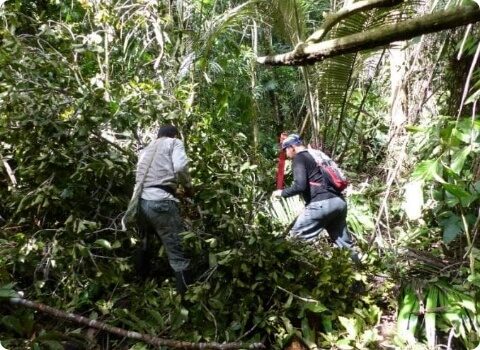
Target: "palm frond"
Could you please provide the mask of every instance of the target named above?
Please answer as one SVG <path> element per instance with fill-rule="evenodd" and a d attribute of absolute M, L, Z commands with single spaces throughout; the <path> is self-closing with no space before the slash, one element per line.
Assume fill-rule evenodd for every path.
<path fill-rule="evenodd" d="M 255 15 L 255 5 L 262 0 L 250 0 L 229 10 L 228 10 L 221 14 L 216 16 L 211 19 L 204 22 L 203 29 L 200 39 L 200 41 L 203 45 L 202 54 L 204 57 L 208 56 L 213 44 L 220 34 L 228 28 L 240 25 L 245 20 Z"/>
<path fill-rule="evenodd" d="M 396 23 L 402 20 L 408 19 L 418 15 L 418 12 L 426 11 L 425 6 L 426 1 L 422 0 L 412 0 L 414 1 L 409 1 L 395 7 L 386 9 L 376 9 L 369 13 L 369 18 L 367 23 L 366 21 L 365 29 L 372 29 L 384 25 L 389 24 Z"/>
<path fill-rule="evenodd" d="M 327 60 L 318 66 L 317 74 L 318 72 L 317 88 L 319 92 L 319 98 L 322 96 L 320 103 L 324 107 L 322 124 L 326 129 L 333 130 L 332 123 L 334 118 L 340 118 L 346 102 L 350 87 L 358 71 L 354 70 L 357 54 L 349 54 Z M 332 38 L 341 37 L 362 31 L 368 18 L 364 13 L 358 13 L 347 18 L 329 32 L 326 37 Z M 325 135 L 325 138 L 329 136 Z"/>
<path fill-rule="evenodd" d="M 407 286 L 404 290 L 404 294 L 399 307 L 397 318 L 397 334 L 401 341 L 405 342 L 410 345 L 414 344 L 416 342 L 415 337 L 416 328 L 418 323 L 419 300 L 414 290 L 411 286 Z"/>
<path fill-rule="evenodd" d="M 121 46 L 123 49 L 125 60 L 129 63 L 132 57 L 140 57 L 143 53 L 147 51 L 156 55 L 156 57 L 153 61 L 155 70 L 157 69 L 164 55 L 164 47 L 165 43 L 168 39 L 166 34 L 161 25 L 161 19 L 154 1 L 150 0 L 142 3 L 137 3 L 127 0 L 126 1 L 117 3 L 113 10 L 118 21 L 115 25 L 119 30 L 119 37 L 122 42 Z"/>
<path fill-rule="evenodd" d="M 436 343 L 436 315 L 435 310 L 438 304 L 439 295 L 439 291 L 436 286 L 432 286 L 429 290 L 426 299 L 426 313 L 424 318 L 425 324 L 425 332 L 429 348 L 434 348 Z"/>
<path fill-rule="evenodd" d="M 318 76 L 317 87 L 321 98 L 320 105 L 324 106 L 323 116 L 323 124 L 326 130 L 330 130 L 337 129 L 335 135 L 328 135 L 324 134 L 326 144 L 336 144 L 341 130 L 349 94 L 356 83 L 356 78 L 363 65 L 363 61 L 367 60 L 370 56 L 376 53 L 376 50 L 364 52 L 360 55 L 350 54 L 328 59 L 318 66 Z M 424 4 L 421 0 L 416 0 L 393 8 L 383 9 L 377 9 L 363 13 L 357 13 L 347 18 L 334 27 L 327 35 L 327 39 L 337 38 L 353 34 L 389 23 L 394 23 L 411 15 L 419 4 Z"/>
<path fill-rule="evenodd" d="M 298 39 L 302 40 L 306 32 L 307 16 L 307 6 L 304 0 L 271 0 L 265 9 L 270 20 L 274 33 L 287 42 L 293 45 L 297 43 Z"/>
<path fill-rule="evenodd" d="M 290 225 L 304 208 L 304 203 L 303 199 L 299 196 L 292 196 L 294 197 L 282 198 L 275 198 L 271 199 L 266 203 L 265 208 L 266 213 L 271 216 L 272 220 L 282 225 L 286 226 Z"/>
<path fill-rule="evenodd" d="M 439 322 L 439 328 L 453 330 L 454 334 L 462 340 L 467 348 L 472 348 L 472 345 L 476 343 L 477 345 L 480 340 L 479 332 L 480 328 L 480 324 L 477 316 L 478 314 L 478 303 L 468 294 L 454 288 L 455 287 L 444 283 L 438 284 L 439 292 L 438 306 L 444 310 L 441 315 Z"/>
<path fill-rule="evenodd" d="M 438 331 L 449 333 L 462 341 L 466 348 L 472 348 L 478 345 L 480 338 L 480 321 L 478 317 L 478 309 L 479 305 L 467 290 L 460 290 L 455 285 L 443 280 L 425 283 L 425 279 L 419 280 L 413 279 L 403 289 L 403 297 L 399 300 L 397 326 L 397 337 L 402 341 L 412 345 L 418 341 L 417 336 L 424 334 L 429 348 L 433 349 L 436 344 L 437 335 Z M 419 324 L 418 319 L 422 314 L 424 318 L 424 324 Z M 425 304 L 425 308 L 419 306 Z"/>

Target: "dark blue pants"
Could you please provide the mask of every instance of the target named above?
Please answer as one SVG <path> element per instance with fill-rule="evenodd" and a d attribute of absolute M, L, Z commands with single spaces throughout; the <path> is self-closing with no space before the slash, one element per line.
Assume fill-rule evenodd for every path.
<path fill-rule="evenodd" d="M 327 231 L 332 242 L 341 248 L 346 248 L 352 251 L 352 258 L 355 262 L 358 258 L 352 247 L 353 243 L 346 224 L 347 208 L 346 202 L 340 196 L 328 199 L 309 203 L 298 217 L 290 232 L 290 237 L 308 241 L 315 239 L 323 228 Z"/>
<path fill-rule="evenodd" d="M 182 247 L 182 243 L 179 234 L 184 230 L 177 202 L 170 200 L 153 201 L 140 199 L 138 218 L 141 233 L 143 237 L 144 250 L 148 250 L 148 241 L 154 239 L 153 237 L 156 236 L 160 239 L 166 251 L 171 268 L 176 272 L 184 271 L 188 269 L 190 260 L 186 258 Z"/>

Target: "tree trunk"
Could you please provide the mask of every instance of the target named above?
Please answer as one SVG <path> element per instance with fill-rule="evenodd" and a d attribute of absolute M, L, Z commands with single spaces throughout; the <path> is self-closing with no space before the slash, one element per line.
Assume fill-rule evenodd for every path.
<path fill-rule="evenodd" d="M 256 98 L 255 89 L 257 84 L 256 81 L 256 71 L 254 61 L 252 61 L 251 68 L 251 79 L 252 105 L 252 112 L 251 110 L 252 115 L 253 151 L 254 155 L 253 156 L 254 162 L 256 162 L 258 147 L 258 136 L 259 132 L 258 121 L 258 116 L 257 109 L 258 111 L 258 106 Z M 252 37 L 252 47 L 254 55 L 256 56 L 258 51 L 258 34 L 257 25 L 256 21 L 253 21 L 252 29 L 251 33 Z"/>
<path fill-rule="evenodd" d="M 390 86 L 391 90 L 390 109 L 390 138 L 394 138 L 396 131 L 403 126 L 406 121 L 407 115 L 407 95 L 406 86 L 404 82 L 404 78 L 407 70 L 406 49 L 406 42 L 399 42 L 392 44 L 389 51 L 390 55 L 390 80 L 391 84 Z"/>

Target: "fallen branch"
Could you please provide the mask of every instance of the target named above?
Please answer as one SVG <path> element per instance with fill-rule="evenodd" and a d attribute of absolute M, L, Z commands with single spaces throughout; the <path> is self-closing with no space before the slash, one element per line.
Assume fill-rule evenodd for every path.
<path fill-rule="evenodd" d="M 465 253 L 463 258 L 465 259 L 468 255 L 470 255 L 475 245 L 475 242 L 479 231 L 480 225 L 480 207 L 478 210 L 478 214 L 477 219 L 475 223 L 471 232 L 473 233 L 473 237 L 471 243 L 471 244 L 468 248 L 467 252 Z"/>
<path fill-rule="evenodd" d="M 93 136 L 94 136 L 99 140 L 105 142 L 106 142 L 118 150 L 123 154 L 128 156 L 132 153 L 131 152 L 122 148 L 122 147 L 115 143 L 109 140 L 102 135 L 98 132 L 94 131 L 92 131 Z"/>
<path fill-rule="evenodd" d="M 344 19 L 356 13 L 366 11 L 374 8 L 385 7 L 391 7 L 402 3 L 405 0 L 361 0 L 341 9 L 337 12 L 327 15 L 325 19 L 320 28 L 307 38 L 306 42 L 309 44 L 317 43 L 321 41 L 332 27 L 339 22 Z"/>
<path fill-rule="evenodd" d="M 263 349 L 266 347 L 261 343 L 255 343 L 249 344 L 240 342 L 224 343 L 211 342 L 209 343 L 195 343 L 161 338 L 112 326 L 99 321 L 94 320 L 78 315 L 72 313 L 68 313 L 43 304 L 34 302 L 29 300 L 17 297 L 7 299 L 13 304 L 20 305 L 37 310 L 41 312 L 46 313 L 55 317 L 66 320 L 120 336 L 132 339 L 136 339 L 157 347 L 166 346 L 170 348 L 183 349 L 216 349 L 220 350 L 247 349 Z"/>
<path fill-rule="evenodd" d="M 314 303 L 318 304 L 319 302 L 320 301 L 310 298 L 305 298 L 297 295 L 292 292 L 289 291 L 279 286 L 277 286 L 277 288 L 287 293 L 293 297 L 297 298 L 297 299 L 302 301 L 305 302 L 310 303 Z"/>
<path fill-rule="evenodd" d="M 294 50 L 287 53 L 271 56 L 258 57 L 257 62 L 261 64 L 272 65 L 305 65 L 314 63 L 332 57 L 378 47 L 397 41 L 407 40 L 420 35 L 431 33 L 453 28 L 480 21 L 480 8 L 476 5 L 454 7 L 449 10 L 440 11 L 413 19 L 402 21 L 398 23 L 386 25 L 359 33 L 321 42 L 316 44 L 299 44 Z"/>
<path fill-rule="evenodd" d="M 14 175 L 14 173 L 11 168 L 6 159 L 4 158 L 0 155 L 0 158 L 2 158 L 2 162 L 9 177 L 11 181 L 13 187 L 16 187 L 17 183 L 16 179 Z"/>

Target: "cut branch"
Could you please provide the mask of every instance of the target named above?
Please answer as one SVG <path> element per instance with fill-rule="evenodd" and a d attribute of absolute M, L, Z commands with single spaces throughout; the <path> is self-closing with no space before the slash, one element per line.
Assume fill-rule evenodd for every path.
<path fill-rule="evenodd" d="M 0 155 L 0 158 L 2 158 L 2 162 L 9 177 L 11 181 L 13 187 L 16 187 L 17 183 L 14 173 L 11 168 L 6 159 L 2 157 L 1 153 Z"/>
<path fill-rule="evenodd" d="M 98 132 L 97 131 L 93 131 L 92 133 L 98 140 L 106 142 L 114 147 L 118 150 L 125 155 L 129 156 L 130 155 L 129 151 L 128 151 L 124 149 L 120 146 L 109 140 L 103 136 Z"/>
<path fill-rule="evenodd" d="M 385 7 L 391 7 L 402 3 L 405 0 L 363 0 L 354 3 L 334 13 L 327 15 L 319 30 L 318 30 L 305 40 L 309 44 L 317 43 L 321 41 L 332 27 L 339 22 L 344 19 L 356 13 L 366 11 L 374 8 Z"/>
<path fill-rule="evenodd" d="M 413 19 L 407 20 L 394 24 L 386 25 L 360 33 L 358 33 L 314 44 L 297 45 L 296 49 L 287 53 L 271 56 L 266 56 L 257 58 L 257 62 L 261 64 L 274 65 L 305 65 L 314 63 L 332 57 L 344 54 L 351 53 L 382 46 L 397 41 L 407 40 L 420 35 L 436 32 L 461 26 L 480 21 L 480 8 L 476 5 L 466 6 L 455 7 L 450 10 L 440 11 Z"/>
<path fill-rule="evenodd" d="M 209 343 L 196 343 L 167 339 L 161 338 L 112 326 L 99 321 L 94 320 L 78 315 L 72 313 L 68 313 L 43 304 L 34 302 L 23 298 L 14 297 L 9 299 L 10 303 L 20 305 L 40 311 L 61 319 L 67 320 L 76 323 L 81 324 L 88 327 L 97 329 L 123 337 L 139 340 L 156 347 L 165 346 L 169 348 L 184 349 L 216 349 L 220 350 L 247 349 L 263 349 L 266 347 L 261 343 L 255 343 L 249 344 L 240 342 L 224 343 L 211 342 Z"/>

